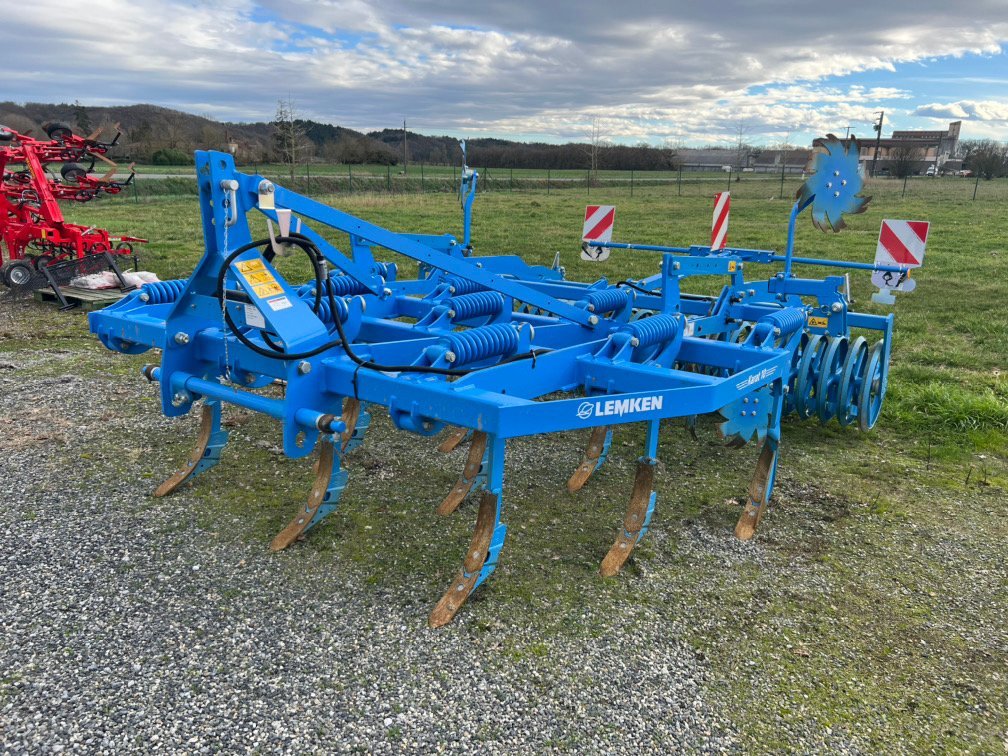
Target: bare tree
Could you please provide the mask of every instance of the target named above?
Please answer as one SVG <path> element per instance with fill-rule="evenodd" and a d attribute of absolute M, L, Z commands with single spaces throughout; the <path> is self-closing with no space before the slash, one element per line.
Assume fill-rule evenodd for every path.
<path fill-rule="evenodd" d="M 289 96 L 286 102 L 282 99 L 278 100 L 277 112 L 273 125 L 275 130 L 274 139 L 276 150 L 282 162 L 289 166 L 291 183 L 295 177 L 295 167 L 303 151 L 305 132 L 294 102 Z"/>
<path fill-rule="evenodd" d="M 1008 146 L 989 139 L 982 140 L 969 140 L 960 144 L 965 157 L 964 163 L 979 176 L 988 179 L 1008 174 Z"/>
<path fill-rule="evenodd" d="M 605 141 L 601 135 L 600 118 L 594 117 L 592 123 L 587 150 L 590 162 L 590 180 L 593 184 L 597 179 L 598 161 L 600 149 L 605 145 Z"/>
<path fill-rule="evenodd" d="M 917 165 L 923 158 L 923 151 L 918 147 L 908 144 L 901 144 L 893 147 L 890 153 L 891 166 L 892 174 L 898 178 L 904 178 L 913 174 Z"/>

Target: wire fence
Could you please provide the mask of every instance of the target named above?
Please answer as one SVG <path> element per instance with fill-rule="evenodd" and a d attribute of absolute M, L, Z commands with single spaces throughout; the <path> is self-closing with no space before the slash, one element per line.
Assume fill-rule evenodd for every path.
<path fill-rule="evenodd" d="M 710 196 L 719 191 L 729 191 L 737 198 L 779 199 L 793 197 L 805 177 L 800 167 L 792 166 L 749 172 L 710 170 L 710 166 L 683 166 L 678 170 L 656 171 L 604 171 L 508 169 L 478 169 L 480 192 L 565 193 L 582 193 L 586 198 L 616 195 L 630 197 L 658 192 L 663 196 Z M 277 170 L 278 166 L 244 166 L 242 170 L 260 174 L 274 182 L 304 194 L 325 195 L 363 193 L 417 194 L 458 191 L 458 168 L 442 166 L 411 166 L 406 171 L 388 166 L 310 165 L 297 167 L 292 180 L 290 172 Z M 914 176 L 901 179 L 884 177 L 869 179 L 865 193 L 887 198 L 918 198 L 940 201 L 1008 201 L 1008 178 L 985 180 L 978 177 L 939 177 Z M 195 174 L 159 173 L 157 166 L 138 173 L 131 191 L 136 201 L 148 197 L 196 195 Z"/>

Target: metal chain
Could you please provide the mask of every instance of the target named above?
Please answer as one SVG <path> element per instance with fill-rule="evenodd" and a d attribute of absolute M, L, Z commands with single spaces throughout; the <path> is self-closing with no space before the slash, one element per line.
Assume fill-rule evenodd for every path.
<path fill-rule="evenodd" d="M 226 301 L 226 271 L 225 273 L 225 285 L 221 293 L 221 320 L 222 336 L 224 348 L 224 377 L 226 381 L 233 382 L 231 377 L 228 344 L 229 338 L 227 325 L 225 317 Z M 228 216 L 230 211 L 229 207 L 230 203 L 225 194 L 225 198 L 223 203 L 224 213 L 224 220 L 223 241 L 224 247 L 223 254 L 223 258 L 226 259 L 230 253 L 229 244 L 229 229 Z"/>

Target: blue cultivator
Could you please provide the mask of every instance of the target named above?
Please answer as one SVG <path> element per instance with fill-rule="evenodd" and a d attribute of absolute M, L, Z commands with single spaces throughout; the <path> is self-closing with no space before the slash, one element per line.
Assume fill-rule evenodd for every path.
<path fill-rule="evenodd" d="M 849 312 L 841 275 L 809 280 L 791 275 L 792 262 L 870 269 L 868 265 L 793 257 L 795 218 L 808 205 L 833 228 L 854 205 L 861 180 L 853 153 L 831 151 L 829 168 L 843 180 L 848 204 L 819 204 L 823 190 L 815 183 L 793 207 L 785 255 L 762 250 L 659 247 L 606 242 L 606 247 L 660 252 L 661 273 L 643 280 L 611 285 L 604 279 L 589 284 L 567 281 L 557 261 L 552 267 L 531 266 L 512 256 L 470 256 L 469 219 L 477 175 L 463 171 L 466 239 L 394 233 L 235 169 L 228 154 L 199 151 L 196 160 L 206 251 L 189 280 L 150 284 L 90 318 L 92 330 L 108 348 L 130 354 L 160 348 L 161 364 L 144 368 L 145 376 L 159 382 L 164 413 L 181 416 L 202 401 L 200 440 L 187 465 L 157 490 L 163 495 L 215 465 L 228 436 L 221 428 L 222 401 L 264 413 L 281 422 L 284 453 L 298 459 L 319 448 L 316 479 L 307 502 L 272 543 L 273 550 L 287 547 L 332 512 L 349 481 L 342 459 L 363 437 L 373 411 L 384 407 L 396 428 L 429 437 L 452 425 L 442 448 L 452 448 L 471 436 L 466 468 L 438 511 L 449 515 L 470 493 L 480 494 L 475 532 L 457 577 L 429 617 L 432 627 L 449 622 L 473 590 L 494 571 L 504 540 L 504 459 L 507 439 L 583 428 L 591 436 L 584 460 L 567 485 L 578 491 L 606 458 L 614 425 L 643 422 L 647 428 L 627 513 L 601 569 L 606 576 L 618 572 L 648 528 L 656 502 L 654 483 L 661 420 L 720 412 L 722 432 L 732 445 L 763 444 L 737 535 L 750 538 L 771 497 L 784 412 L 870 428 L 878 416 L 886 385 L 893 318 Z M 314 274 L 304 285 L 291 285 L 273 267 L 275 256 L 294 252 L 308 257 Z M 684 278 L 714 275 L 729 281 L 717 298 L 680 293 Z M 375 260 L 374 248 L 384 248 L 419 262 L 419 278 L 399 281 L 395 265 Z M 749 263 L 783 263 L 783 271 L 765 280 L 745 280 Z M 253 241 L 245 215 L 254 209 L 267 217 L 269 237 Z M 278 380 L 286 383 L 283 399 L 255 391 Z M 333 229 L 346 235 L 343 250 L 330 242 Z M 863 334 L 882 336 L 870 348 Z"/>

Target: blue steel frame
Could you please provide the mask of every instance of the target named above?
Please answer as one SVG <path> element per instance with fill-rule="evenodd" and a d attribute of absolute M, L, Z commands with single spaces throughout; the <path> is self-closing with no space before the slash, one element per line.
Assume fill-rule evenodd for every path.
<path fill-rule="evenodd" d="M 458 578 L 430 617 L 433 626 L 448 622 L 471 591 L 492 572 L 507 529 L 502 522 L 504 445 L 508 438 L 579 429 L 605 429 L 606 450 L 613 425 L 645 422 L 648 430 L 627 520 L 602 568 L 613 574 L 648 528 L 656 498 L 652 485 L 660 420 L 721 412 L 725 436 L 741 444 L 756 438 L 765 444 L 746 508 L 754 527 L 769 500 L 775 474 L 782 413 L 791 408 L 786 396 L 794 385 L 820 377 L 799 358 L 810 338 L 846 339 L 852 328 L 880 331 L 882 348 L 863 368 L 869 401 L 881 403 L 887 377 L 893 317 L 850 312 L 841 277 L 794 278 L 791 262 L 861 269 L 875 266 L 793 257 L 794 221 L 802 207 L 792 209 L 786 255 L 761 250 L 604 243 L 609 248 L 661 252 L 661 273 L 638 282 L 636 290 L 609 285 L 605 278 L 590 284 L 566 281 L 558 269 L 528 265 L 514 256 L 469 256 L 471 211 L 478 175 L 463 171 L 464 244 L 449 236 L 398 234 L 237 170 L 229 154 L 196 152 L 205 252 L 188 281 L 147 285 L 115 305 L 90 315 L 91 329 L 109 349 L 130 353 L 161 348 L 161 366 L 144 369 L 148 378 L 159 381 L 164 414 L 185 415 L 199 399 L 211 404 L 218 431 L 222 401 L 267 414 L 281 421 L 284 453 L 303 458 L 318 445 L 336 459 L 312 492 L 315 498 L 284 533 L 300 535 L 333 509 L 347 479 L 335 437 L 364 434 L 359 421 L 343 422 L 360 404 L 385 406 L 397 428 L 431 436 L 449 424 L 474 431 L 474 467 L 460 490 L 485 489 L 472 546 Z M 253 240 L 246 215 L 255 209 L 274 223 L 288 209 L 337 275 L 324 282 L 342 292 L 338 314 L 313 310 L 314 284 L 292 286 L 255 247 L 237 256 L 224 271 L 226 298 L 217 297 L 217 280 L 227 256 Z M 303 359 L 268 358 L 244 345 L 223 321 L 224 307 L 246 338 L 266 349 L 268 340 L 288 353 L 307 352 L 333 343 L 333 318 L 339 318 L 356 355 L 381 365 L 473 369 L 462 377 L 360 366 L 337 344 Z M 681 292 L 682 279 L 700 275 L 726 276 L 729 282 L 718 297 L 694 297 Z M 396 266 L 375 261 L 375 246 L 413 259 L 420 265 L 420 278 L 398 281 Z M 747 263 L 781 263 L 786 269 L 766 280 L 745 281 Z M 254 390 L 278 379 L 287 383 L 283 399 L 262 396 Z M 348 254 L 330 241 L 332 230 L 346 235 Z M 219 445 L 196 472 L 201 472 L 217 461 Z M 739 536 L 753 535 L 740 521 Z M 241 272 L 255 267 L 261 278 Z"/>

